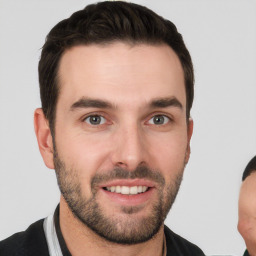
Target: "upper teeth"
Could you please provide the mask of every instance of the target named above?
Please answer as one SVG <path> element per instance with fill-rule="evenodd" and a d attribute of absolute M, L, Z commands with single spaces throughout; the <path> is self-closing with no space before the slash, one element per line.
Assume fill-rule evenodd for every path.
<path fill-rule="evenodd" d="M 111 192 L 119 193 L 127 195 L 131 194 L 132 195 L 133 195 L 144 192 L 149 188 L 146 186 L 131 186 L 133 187 L 125 186 L 112 186 L 110 187 L 106 187 L 107 190 Z"/>

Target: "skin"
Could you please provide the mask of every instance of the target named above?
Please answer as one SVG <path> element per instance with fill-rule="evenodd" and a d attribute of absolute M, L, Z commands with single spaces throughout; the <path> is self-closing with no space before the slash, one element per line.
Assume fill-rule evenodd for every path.
<path fill-rule="evenodd" d="M 67 169 L 75 169 L 81 185 L 81 193 L 89 199 L 92 195 L 92 191 L 90 181 L 95 174 L 104 174 L 116 167 L 122 167 L 130 173 L 140 165 L 145 165 L 159 172 L 164 178 L 166 184 L 172 184 L 177 177 L 183 173 L 184 166 L 188 161 L 190 153 L 190 143 L 193 127 L 192 120 L 186 121 L 186 99 L 183 69 L 177 56 L 168 45 L 148 45 L 144 44 L 132 45 L 120 42 L 116 42 L 108 45 L 75 46 L 64 53 L 60 63 L 59 72 L 61 88 L 56 110 L 55 141 L 59 158 L 65 162 Z M 109 242 L 99 236 L 78 220 L 72 213 L 64 198 L 61 195 L 60 206 L 60 225 L 64 238 L 71 253 L 76 256 L 85 255 L 143 255 L 152 256 L 161 255 L 164 236 L 163 225 L 155 236 L 146 242 L 133 245 L 124 245 Z M 153 205 L 158 201 L 157 193 L 157 184 L 149 199 L 140 205 L 140 210 L 128 216 L 123 210 L 119 201 L 112 200 L 105 195 L 100 188 L 96 191 L 97 201 L 106 216 L 113 220 L 118 219 L 122 225 L 127 221 L 141 221 L 151 214 Z M 35 129 L 41 154 L 47 167 L 54 169 L 53 152 L 53 142 L 48 123 L 43 114 L 41 109 L 36 109 L 35 114 Z M 98 107 L 71 107 L 84 98 L 102 100 L 110 104 L 112 108 Z M 178 100 L 180 106 L 174 104 L 167 107 L 152 106 L 152 101 L 165 98 Z M 97 114 L 104 117 L 100 125 L 92 125 L 88 120 L 88 116 Z M 165 118 L 164 124 L 156 125 L 153 121 L 154 115 L 160 115 Z M 168 192 L 165 186 L 164 195 Z M 165 195 L 163 200 L 168 201 Z"/>
<path fill-rule="evenodd" d="M 250 256 L 256 256 L 256 195 L 256 172 L 253 172 L 244 180 L 241 186 L 239 198 L 239 214 L 238 229 L 244 240 L 246 244 L 248 252 L 249 252 Z"/>

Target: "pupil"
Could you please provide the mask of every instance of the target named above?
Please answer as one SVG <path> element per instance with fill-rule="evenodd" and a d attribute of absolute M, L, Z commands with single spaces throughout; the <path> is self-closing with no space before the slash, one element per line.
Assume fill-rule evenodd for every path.
<path fill-rule="evenodd" d="M 90 118 L 90 122 L 93 124 L 99 124 L 100 122 L 100 117 L 98 116 L 93 116 Z"/>
<path fill-rule="evenodd" d="M 161 116 L 155 116 L 154 119 L 154 123 L 157 124 L 163 124 L 164 122 L 164 118 Z"/>

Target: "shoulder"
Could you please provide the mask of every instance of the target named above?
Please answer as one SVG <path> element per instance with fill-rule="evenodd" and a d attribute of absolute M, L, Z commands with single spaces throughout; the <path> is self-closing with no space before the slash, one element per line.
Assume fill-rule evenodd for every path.
<path fill-rule="evenodd" d="M 3 256 L 30 256 L 34 255 L 41 256 L 48 256 L 48 248 L 45 236 L 44 234 L 43 223 L 43 219 L 36 222 L 29 226 L 27 230 L 22 232 L 17 233 L 6 239 L 0 242 L 0 255 Z"/>
<path fill-rule="evenodd" d="M 175 255 L 198 256 L 203 256 L 205 255 L 201 249 L 199 247 L 185 239 L 178 235 L 172 231 L 166 226 L 165 225 L 164 230 L 166 239 L 167 251 L 167 256 Z"/>

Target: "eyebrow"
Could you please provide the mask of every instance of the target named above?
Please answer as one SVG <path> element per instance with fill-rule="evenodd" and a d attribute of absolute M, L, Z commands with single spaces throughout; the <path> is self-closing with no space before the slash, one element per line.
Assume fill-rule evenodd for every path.
<path fill-rule="evenodd" d="M 114 107 L 112 104 L 104 100 L 87 98 L 84 97 L 73 103 L 70 109 L 72 111 L 76 109 L 83 108 L 98 108 L 113 109 Z M 151 101 L 149 105 L 150 108 L 159 108 L 176 107 L 182 110 L 184 108 L 183 107 L 179 100 L 175 97 L 170 97 L 166 98 L 158 98 Z"/>
<path fill-rule="evenodd" d="M 74 103 L 72 105 L 70 109 L 72 111 L 79 108 L 91 108 L 89 107 L 96 108 L 106 108 L 111 109 L 109 108 L 114 108 L 112 104 L 106 101 L 97 99 L 92 99 L 83 97 Z"/>
<path fill-rule="evenodd" d="M 150 104 L 150 107 L 153 108 L 163 108 L 172 107 L 176 107 L 182 110 L 183 108 L 183 106 L 179 100 L 175 97 L 171 97 L 167 98 L 161 98 L 153 100 Z"/>

